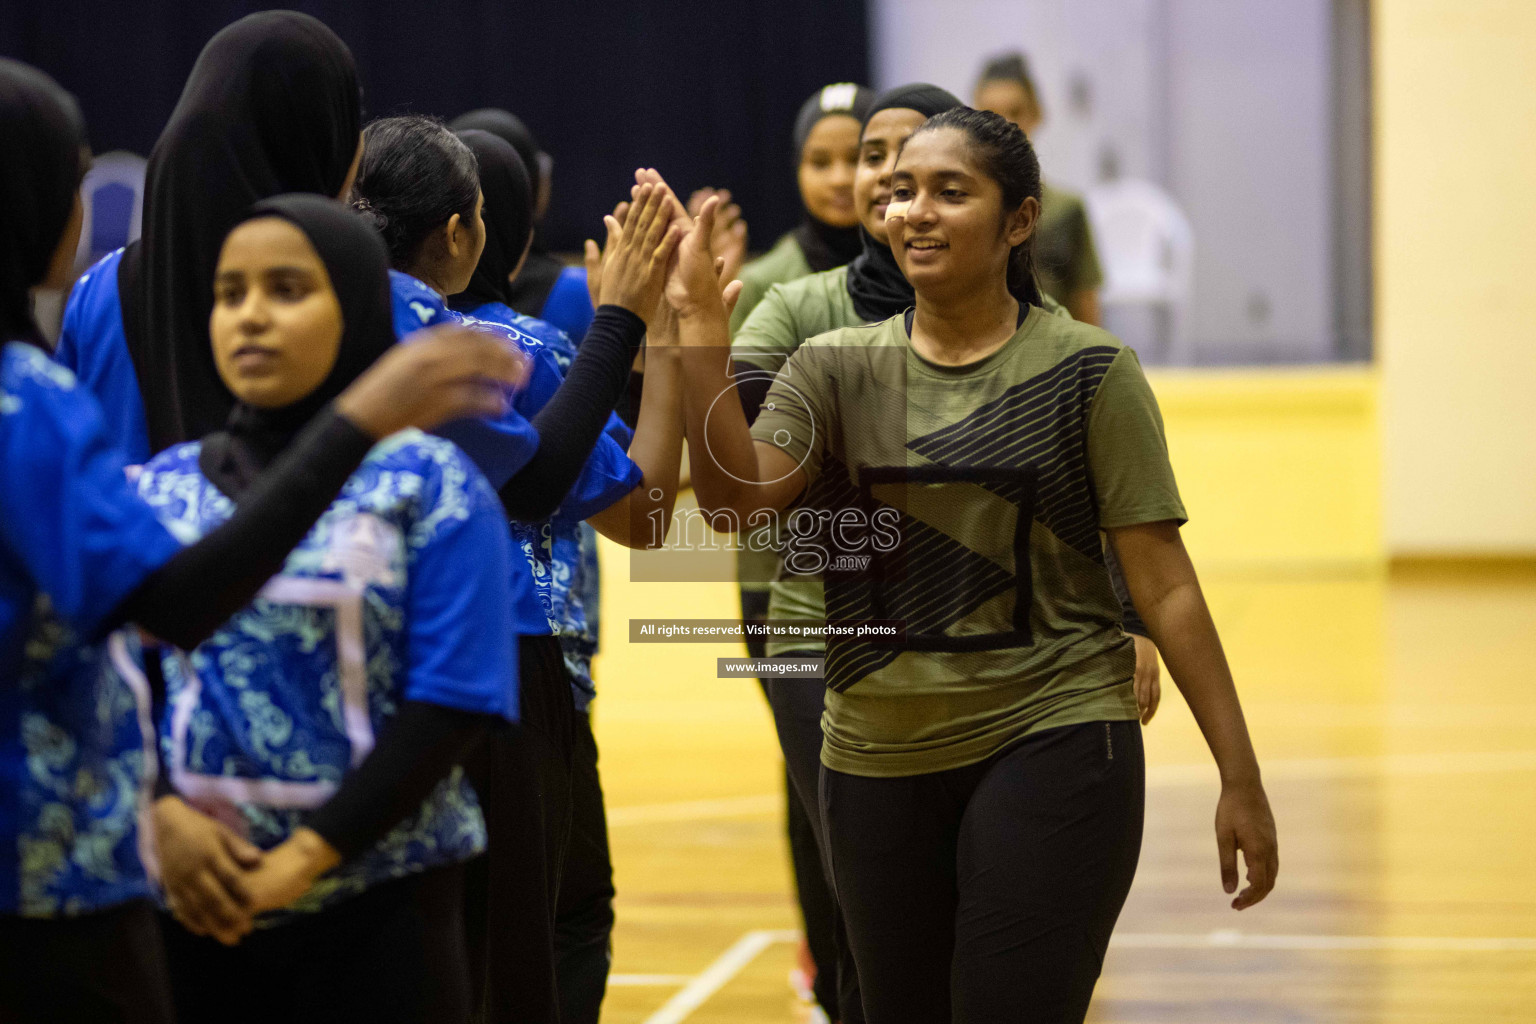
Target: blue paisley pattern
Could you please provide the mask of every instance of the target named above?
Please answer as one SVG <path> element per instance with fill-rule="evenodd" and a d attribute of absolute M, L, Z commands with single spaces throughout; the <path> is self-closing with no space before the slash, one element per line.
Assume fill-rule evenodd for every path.
<path fill-rule="evenodd" d="M 540 598 L 551 621 L 551 631 L 560 637 L 565 663 L 570 674 L 578 710 L 587 711 L 596 693 L 590 664 L 598 650 L 600 589 L 596 531 L 587 522 L 557 513 L 550 521 L 533 526 L 513 522 L 513 533 L 533 565 Z M 542 344 L 552 356 L 562 375 L 568 372 L 577 352 L 576 346 L 565 332 L 542 320 L 519 313 L 501 304 L 490 304 L 474 311 L 477 319 L 510 327 L 534 345 Z M 625 449 L 632 437 L 615 416 L 606 431 Z"/>
<path fill-rule="evenodd" d="M 377 445 L 266 591 L 195 651 L 167 662 L 168 708 L 161 729 L 162 755 L 176 787 L 194 803 L 240 828 L 258 847 L 269 848 L 284 840 L 334 788 L 396 711 L 406 692 L 408 587 L 412 566 L 448 522 L 467 519 L 476 507 L 500 505 L 486 482 L 451 443 L 407 430 Z M 386 880 L 471 858 L 486 848 L 484 821 L 471 787 L 456 767 L 419 808 L 372 849 L 319 881 L 289 912 L 315 912 Z M 199 537 L 231 516 L 233 504 L 199 473 L 197 443 L 175 447 L 154 459 L 139 478 L 140 493 L 183 540 Z M 367 692 L 349 705 L 348 672 Z"/>
<path fill-rule="evenodd" d="M 19 683 L 24 708 L 18 721 L 23 760 L 22 778 L 15 780 L 21 820 L 14 853 L 19 867 L 14 907 L 0 906 L 26 917 L 72 916 L 151 895 L 139 847 L 139 825 L 153 765 L 139 723 L 148 713 L 146 693 L 137 696 L 100 645 L 84 644 L 54 612 L 46 595 L 38 594 L 33 610 Z M 123 644 L 130 658 L 136 654 L 136 642 L 125 633 L 109 642 Z"/>
<path fill-rule="evenodd" d="M 42 918 L 79 915 L 151 895 L 140 847 L 140 823 L 153 767 L 153 748 L 141 726 L 148 724 L 148 690 L 135 669 L 137 637 L 124 631 L 105 642 L 88 642 L 56 610 L 50 598 L 16 570 L 8 553 L 0 548 L 0 656 L 5 678 L 0 687 L 0 843 L 0 913 Z M 81 424 L 74 376 L 31 345 L 7 344 L 0 361 L 0 417 L 18 417 L 26 411 L 70 422 L 82 432 L 77 440 L 85 444 L 88 424 Z M 29 508 L 23 514 L 57 517 L 64 510 Z M 93 562 L 92 568 L 110 574 L 115 568 Z M 95 493 L 95 502 L 111 501 L 114 495 Z M 102 578 L 99 588 L 110 589 L 115 581 Z M 61 534 L 79 540 L 64 523 Z"/>

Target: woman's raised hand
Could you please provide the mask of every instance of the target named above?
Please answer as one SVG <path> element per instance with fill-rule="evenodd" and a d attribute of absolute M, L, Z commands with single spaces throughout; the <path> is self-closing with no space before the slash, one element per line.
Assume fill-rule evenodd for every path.
<path fill-rule="evenodd" d="M 742 215 L 741 207 L 732 201 L 732 193 L 727 189 L 702 188 L 695 191 L 689 198 L 687 210 L 691 216 L 697 217 L 706 201 L 713 196 L 720 200 L 711 235 L 711 249 L 722 262 L 721 280 L 726 283 L 735 280 L 745 262 L 748 249 L 748 226 Z"/>
<path fill-rule="evenodd" d="M 681 319 L 698 316 L 725 317 L 726 309 L 720 286 L 722 266 L 711 250 L 711 241 L 720 202 L 718 197 L 712 196 L 703 203 L 691 228 L 679 246 L 676 263 L 666 282 L 666 299 Z M 732 306 L 740 288 L 739 284 L 732 283 L 726 287 Z"/>
<path fill-rule="evenodd" d="M 393 346 L 336 399 L 335 410 L 369 435 L 381 439 L 407 427 L 427 429 L 459 418 L 504 416 L 508 405 L 508 391 L 522 387 L 528 376 L 528 359 L 503 339 L 466 327 L 443 324 L 415 332 L 407 342 Z"/>
<path fill-rule="evenodd" d="M 666 186 L 647 183 L 638 187 L 623 222 L 613 215 L 605 217 L 607 236 L 600 263 L 599 305 L 618 305 L 649 321 L 654 315 L 665 284 L 668 266 L 682 236 L 682 227 L 673 223 L 675 202 Z"/>

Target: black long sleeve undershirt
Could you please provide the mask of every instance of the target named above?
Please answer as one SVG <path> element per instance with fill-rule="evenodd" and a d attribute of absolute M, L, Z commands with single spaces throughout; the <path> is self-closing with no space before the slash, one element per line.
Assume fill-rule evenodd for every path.
<path fill-rule="evenodd" d="M 435 788 L 491 728 L 496 716 L 446 708 L 425 702 L 405 701 L 373 749 L 358 768 L 345 776 L 337 792 L 305 823 L 348 861 L 367 850 L 418 809 Z"/>
<path fill-rule="evenodd" d="M 573 486 L 607 422 L 608 415 L 628 389 L 631 365 L 645 334 L 645 323 L 631 311 L 614 305 L 599 306 L 564 381 L 543 408 L 531 420 L 539 436 L 539 448 L 531 460 L 501 487 L 499 493 L 508 518 L 535 523 L 552 515 Z"/>
<path fill-rule="evenodd" d="M 253 599 L 264 584 L 281 569 L 287 557 L 334 500 L 376 441 L 329 407 L 307 425 L 288 448 L 245 492 L 231 518 L 195 543 L 181 550 L 140 584 L 110 616 L 107 629 L 132 621 L 161 639 L 189 650 L 204 641 L 224 622 Z"/>

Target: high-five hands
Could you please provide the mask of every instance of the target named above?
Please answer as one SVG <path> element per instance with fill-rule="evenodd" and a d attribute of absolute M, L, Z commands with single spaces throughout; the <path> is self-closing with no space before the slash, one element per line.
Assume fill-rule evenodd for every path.
<path fill-rule="evenodd" d="M 597 305 L 618 305 L 649 321 L 654 315 L 662 294 L 668 267 L 684 230 L 675 217 L 682 211 L 667 188 L 646 183 L 637 189 L 627 211 L 618 210 L 604 218 L 608 236 L 597 267 Z M 592 274 L 591 249 L 589 245 L 589 278 Z"/>
<path fill-rule="evenodd" d="M 748 226 L 743 218 L 740 206 L 732 201 L 732 193 L 727 189 L 706 188 L 694 191 L 687 202 L 687 211 L 694 219 L 699 216 L 705 202 L 712 197 L 718 198 L 719 203 L 710 239 L 710 250 L 722 261 L 721 278 L 723 283 L 734 282 L 745 262 L 748 244 Z"/>

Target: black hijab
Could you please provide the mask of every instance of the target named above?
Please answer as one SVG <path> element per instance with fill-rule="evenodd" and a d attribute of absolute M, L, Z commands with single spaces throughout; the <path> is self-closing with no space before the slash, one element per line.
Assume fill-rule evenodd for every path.
<path fill-rule="evenodd" d="M 83 122 L 73 98 L 44 73 L 20 62 L 0 57 L 0 181 L 0 201 L 5 207 L 0 219 L 0 343 L 18 339 L 46 348 L 45 342 L 32 317 L 30 289 L 45 279 L 53 256 L 71 216 L 82 173 Z"/>
<path fill-rule="evenodd" d="M 335 364 L 318 389 L 296 403 L 276 409 L 259 408 L 235 401 L 223 428 L 205 437 L 198 462 L 204 475 L 231 499 L 238 501 L 245 489 L 286 447 L 311 418 L 332 401 L 394 344 L 388 254 L 378 233 L 366 219 L 338 201 L 313 194 L 290 194 L 263 200 L 251 208 L 236 223 L 264 217 L 278 217 L 290 222 L 305 234 L 324 265 L 341 310 L 342 332 Z"/>
<path fill-rule="evenodd" d="M 509 277 L 523 255 L 532 235 L 533 193 L 529 175 L 518 152 L 502 138 L 480 129 L 465 129 L 456 132 L 478 161 L 480 186 L 484 197 L 485 247 L 466 290 L 448 299 L 448 306 L 461 312 L 469 312 L 491 301 L 510 305 L 511 282 Z"/>
<path fill-rule="evenodd" d="M 915 292 L 902 274 L 889 245 L 877 241 L 861 226 L 862 253 L 849 265 L 848 291 L 858 316 L 869 322 L 886 320 L 915 303 Z M 964 104 L 952 94 L 936 86 L 921 83 L 897 87 L 880 94 L 874 101 L 864 119 L 865 127 L 875 114 L 887 109 L 912 109 L 928 117 Z"/>
<path fill-rule="evenodd" d="M 148 160 L 142 240 L 126 254 L 118 273 L 128 346 L 136 369 L 153 451 L 222 426 L 234 401 L 215 372 L 208 341 L 214 267 L 224 237 L 256 200 L 286 192 L 312 192 L 335 197 L 343 184 L 359 143 L 361 98 L 353 58 L 344 43 L 317 19 L 288 10 L 250 14 L 215 34 L 200 54 L 180 99 Z"/>
<path fill-rule="evenodd" d="M 875 96 L 871 89 L 851 83 L 840 83 L 824 87 L 803 104 L 795 119 L 793 139 L 794 163 L 797 169 L 803 159 L 805 146 L 813 129 L 822 120 L 831 116 L 850 117 L 862 124 Z M 817 218 L 807 209 L 801 223 L 794 233 L 812 271 L 820 272 L 847 264 L 860 254 L 862 245 L 858 226 L 836 227 Z"/>
<path fill-rule="evenodd" d="M 471 129 L 483 130 L 504 140 L 515 149 L 525 166 L 535 198 L 548 176 L 549 158 L 542 150 L 532 132 L 521 119 L 505 110 L 496 108 L 481 108 L 462 115 L 449 122 L 449 127 L 456 132 Z M 539 315 L 564 267 L 563 263 L 548 253 L 541 240 L 535 223 L 533 239 L 524 267 L 507 292 L 506 304 L 518 312 L 531 316 Z"/>

